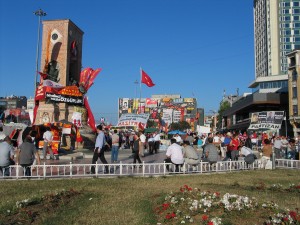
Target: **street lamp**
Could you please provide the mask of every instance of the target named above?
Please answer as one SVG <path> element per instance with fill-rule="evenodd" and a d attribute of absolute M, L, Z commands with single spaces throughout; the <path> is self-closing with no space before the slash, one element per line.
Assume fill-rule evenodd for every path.
<path fill-rule="evenodd" d="M 41 9 L 38 10 L 32 13 L 34 13 L 37 17 L 38 15 L 38 30 L 37 43 L 36 60 L 36 66 L 35 83 L 35 92 L 37 88 L 37 84 L 38 70 L 38 66 L 39 54 L 40 38 L 40 30 L 41 18 L 42 16 L 46 16 L 47 14 Z"/>
<path fill-rule="evenodd" d="M 137 92 L 138 84 L 139 84 L 138 80 L 135 80 L 134 84 L 136 85 L 135 92 L 135 96 L 134 103 L 137 103 L 135 102 L 137 98 Z M 135 114 L 137 111 L 138 110 L 135 110 Z M 136 104 L 133 105 L 136 106 Z"/>

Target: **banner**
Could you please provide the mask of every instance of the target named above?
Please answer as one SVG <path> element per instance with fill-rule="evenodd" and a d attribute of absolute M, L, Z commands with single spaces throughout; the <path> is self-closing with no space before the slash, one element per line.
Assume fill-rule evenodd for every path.
<path fill-rule="evenodd" d="M 282 120 L 284 119 L 284 111 L 265 111 L 261 112 L 256 112 L 251 114 L 251 120 L 250 125 L 248 129 L 256 130 L 263 129 L 281 129 Z"/>
<path fill-rule="evenodd" d="M 173 109 L 163 109 L 163 112 L 162 119 L 164 122 L 165 123 L 171 124 L 173 121 Z"/>
<path fill-rule="evenodd" d="M 147 124 L 147 122 L 149 118 L 149 114 L 123 114 L 119 119 L 117 126 L 134 126 L 138 127 L 141 126 L 145 128 Z"/>
<path fill-rule="evenodd" d="M 55 102 L 62 102 L 72 104 L 83 105 L 83 98 L 81 97 L 70 96 L 58 94 L 50 93 L 46 93 L 46 99 L 48 99 Z"/>
<path fill-rule="evenodd" d="M 157 107 L 158 103 L 158 101 L 156 99 L 146 98 L 146 107 L 150 108 L 154 108 Z"/>

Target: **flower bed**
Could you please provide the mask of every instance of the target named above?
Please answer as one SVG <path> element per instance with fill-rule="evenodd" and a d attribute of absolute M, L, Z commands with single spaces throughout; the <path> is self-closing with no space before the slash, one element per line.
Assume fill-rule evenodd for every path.
<path fill-rule="evenodd" d="M 172 192 L 166 196 L 162 204 L 155 208 L 155 212 L 159 221 L 157 225 L 168 224 L 203 224 L 208 225 L 231 224 L 300 224 L 300 215 L 298 209 L 294 211 L 279 209 L 278 205 L 272 202 L 268 202 L 260 203 L 257 199 L 246 196 L 241 196 L 234 194 L 226 193 L 222 195 L 218 192 L 202 191 L 197 188 L 192 188 L 185 184 L 178 192 Z M 281 185 L 277 184 L 271 186 L 270 189 L 283 190 Z M 290 185 L 289 191 L 298 191 L 295 185 Z"/>

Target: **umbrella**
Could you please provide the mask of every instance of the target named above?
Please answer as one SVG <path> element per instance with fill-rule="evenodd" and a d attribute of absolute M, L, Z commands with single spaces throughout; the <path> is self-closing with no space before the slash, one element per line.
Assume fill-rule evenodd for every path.
<path fill-rule="evenodd" d="M 167 133 L 170 134 L 177 134 L 182 135 L 186 134 L 186 133 L 179 130 L 174 130 Z"/>
<path fill-rule="evenodd" d="M 146 133 L 152 133 L 157 131 L 157 128 L 147 128 L 143 131 Z"/>

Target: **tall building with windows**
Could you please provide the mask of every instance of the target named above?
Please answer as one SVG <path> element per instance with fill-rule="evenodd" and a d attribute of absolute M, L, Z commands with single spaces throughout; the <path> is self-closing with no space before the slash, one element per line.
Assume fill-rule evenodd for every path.
<path fill-rule="evenodd" d="M 295 49 L 300 49 L 300 0 L 254 0 L 254 24 L 255 58 L 255 80 L 251 83 L 249 87 L 262 93 L 278 92 L 279 91 L 287 92 L 288 82 L 288 69 L 287 54 Z"/>

